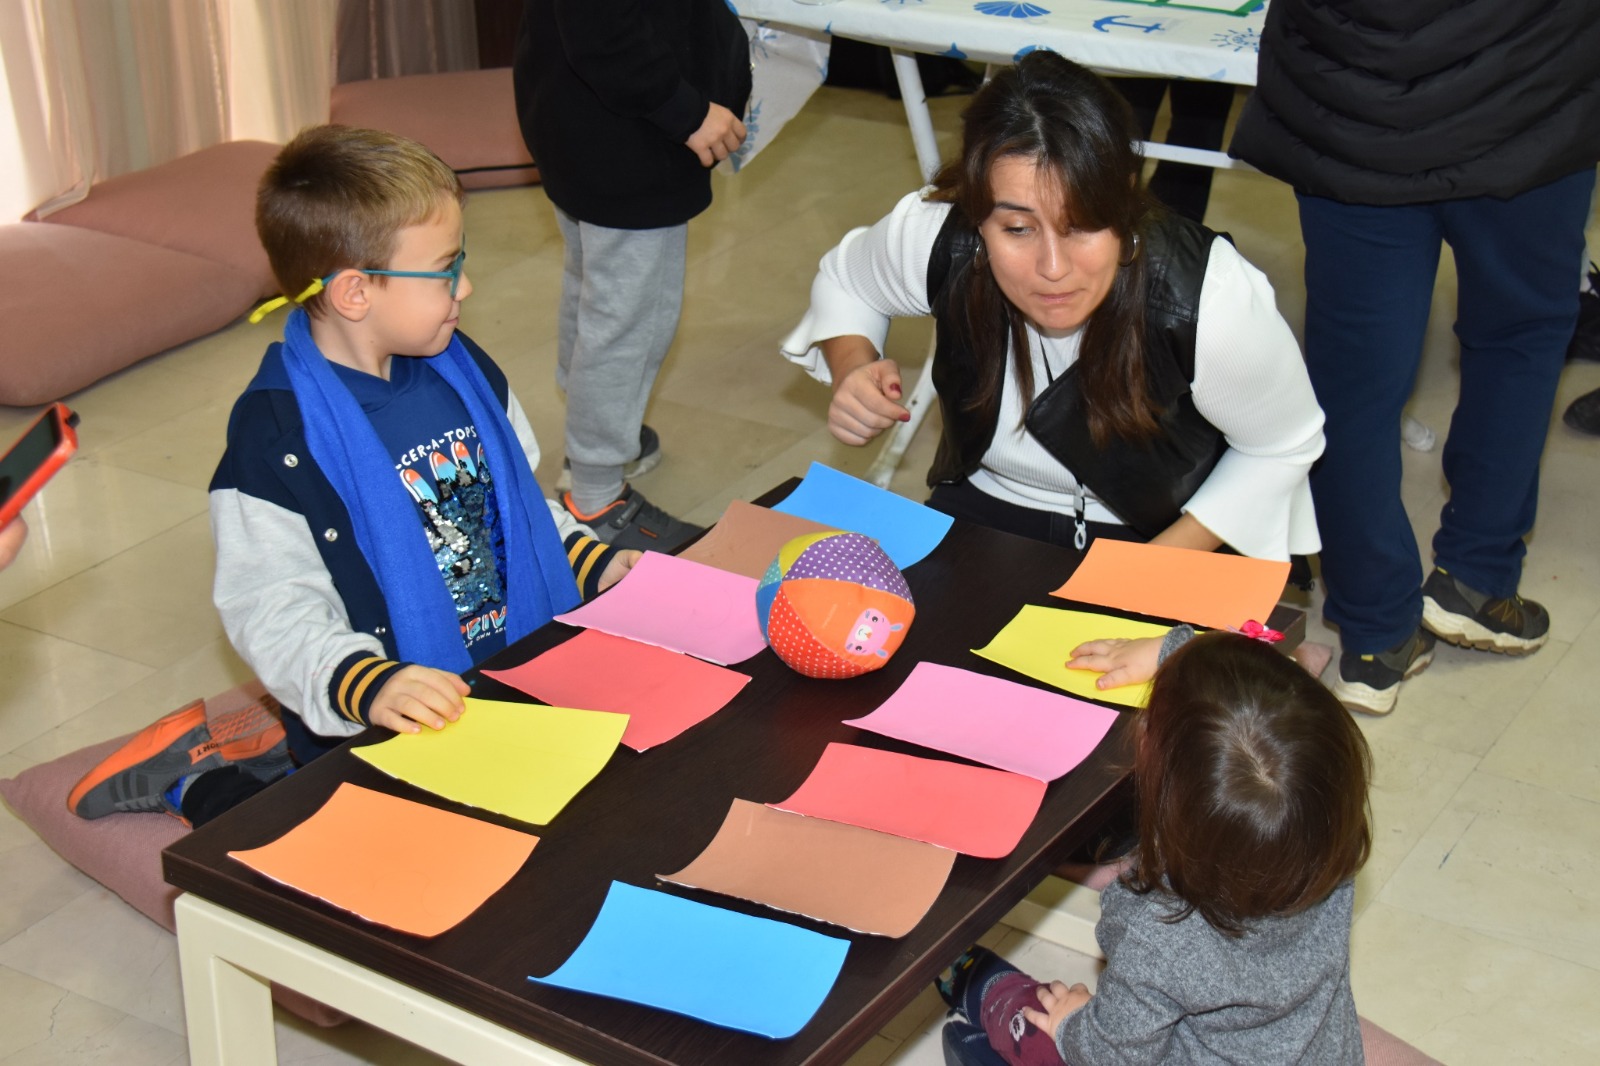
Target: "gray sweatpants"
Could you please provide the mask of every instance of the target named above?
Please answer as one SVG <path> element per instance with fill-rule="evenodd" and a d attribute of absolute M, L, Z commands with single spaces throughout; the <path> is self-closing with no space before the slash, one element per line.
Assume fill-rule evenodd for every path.
<path fill-rule="evenodd" d="M 556 216 L 566 245 L 559 319 L 557 384 L 567 393 L 566 453 L 571 465 L 573 502 L 579 510 L 592 513 L 620 495 L 623 466 L 638 455 L 640 428 L 649 395 L 678 325 L 684 286 L 687 225 L 645 230 L 612 229 L 577 221 L 556 208 Z"/>

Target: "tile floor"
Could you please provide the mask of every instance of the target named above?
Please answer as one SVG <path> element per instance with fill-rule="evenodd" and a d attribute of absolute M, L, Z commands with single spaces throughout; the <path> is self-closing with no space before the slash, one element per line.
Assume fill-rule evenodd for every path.
<path fill-rule="evenodd" d="M 1595 487 L 1600 445 L 1557 424 L 1550 430 L 1539 527 L 1533 536 L 1524 591 L 1552 607 L 1553 640 L 1529 660 L 1506 660 L 1446 647 L 1388 720 L 1362 720 L 1376 756 L 1376 849 L 1360 878 L 1352 962 L 1361 1013 L 1451 1064 L 1600 1062 L 1600 816 L 1600 738 L 1593 695 L 1600 685 L 1600 513 Z M 190 698 L 223 690 L 249 676 L 226 642 L 208 599 L 212 564 L 205 491 L 231 406 L 274 328 L 239 325 L 126 370 L 68 399 L 82 415 L 82 452 L 31 509 L 28 549 L 0 583 L 0 776 L 142 725 Z M 691 226 L 688 292 L 682 325 L 650 410 L 668 460 L 639 484 L 655 500 L 687 518 L 711 522 L 732 497 L 749 498 L 817 459 L 862 472 L 872 454 L 836 444 L 822 426 L 827 394 L 776 356 L 776 341 L 803 311 L 816 259 L 849 227 L 873 221 L 918 180 L 899 105 L 866 93 L 825 90 L 743 174 L 716 178 L 716 206 Z M 186 1060 L 178 971 L 172 938 L 57 858 L 7 810 L 0 813 L 0 1064 L 108 1061 L 129 1066 Z M 561 242 L 541 191 L 526 189 L 474 193 L 467 213 L 475 288 L 463 325 L 504 365 L 547 449 L 539 473 L 547 484 L 560 460 L 562 401 L 551 385 Z M 1274 279 L 1283 313 L 1297 326 L 1303 308 L 1294 202 L 1289 190 L 1255 173 L 1219 174 L 1208 218 Z M 432 1062 L 434 1058 L 359 1025 L 314 1033 L 288 1020 L 279 1025 L 282 1062 Z M 1447 256 L 1414 412 L 1442 434 L 1453 402 L 1452 277 Z M 860 1063 L 939 1064 L 936 1003 L 930 992 L 862 1049 Z M 1040 975 L 1093 978 L 1090 959 L 1000 927 L 988 937 Z M 1425 539 L 1443 498 L 1438 452 L 1407 453 L 1406 496 Z M 915 368 L 926 350 L 928 323 L 903 322 L 891 333 L 890 353 Z M 918 498 L 935 435 L 921 434 L 893 486 Z M 1600 366 L 1570 368 L 1559 403 L 1600 385 Z M 0 439 L 10 440 L 32 412 L 0 408 Z M 953 130 L 960 100 L 935 101 L 939 129 Z M 1591 247 L 1600 247 L 1600 222 L 1591 221 Z"/>

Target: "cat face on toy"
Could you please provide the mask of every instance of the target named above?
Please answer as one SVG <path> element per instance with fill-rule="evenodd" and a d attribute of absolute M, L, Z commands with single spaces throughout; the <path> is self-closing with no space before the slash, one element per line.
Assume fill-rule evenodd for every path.
<path fill-rule="evenodd" d="M 887 617 L 873 608 L 866 608 L 850 627 L 850 632 L 843 645 L 847 652 L 858 655 L 875 655 L 887 659 L 888 653 L 882 649 L 890 634 L 901 630 L 903 625 L 891 622 Z"/>

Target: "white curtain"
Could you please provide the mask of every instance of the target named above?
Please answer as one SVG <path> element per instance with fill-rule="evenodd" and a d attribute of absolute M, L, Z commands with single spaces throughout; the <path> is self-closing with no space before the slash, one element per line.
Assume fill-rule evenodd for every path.
<path fill-rule="evenodd" d="M 305 125 L 326 121 L 333 75 L 337 0 L 0 0 L 0 223 L 34 212 L 41 216 L 81 199 L 95 181 L 154 165 L 216 143 L 244 138 L 283 142 Z"/>

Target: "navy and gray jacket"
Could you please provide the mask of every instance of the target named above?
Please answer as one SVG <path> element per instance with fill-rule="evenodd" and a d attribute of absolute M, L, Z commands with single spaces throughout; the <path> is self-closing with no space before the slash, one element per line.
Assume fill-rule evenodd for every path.
<path fill-rule="evenodd" d="M 276 343 L 270 346 L 256 375 L 234 406 L 227 431 L 227 447 L 210 485 L 210 515 L 217 552 L 214 600 L 233 646 L 283 706 L 291 750 L 302 764 L 364 729 L 372 701 L 390 674 L 401 668 L 384 597 L 354 535 L 348 510 L 310 453 L 299 409 Z M 547 500 L 584 598 L 595 594 L 599 577 L 615 553 L 557 504 Z M 530 426 L 503 373 L 481 349 L 463 335 L 459 337 L 488 380 L 533 468 L 538 466 L 539 450 Z M 422 535 L 420 522 L 416 530 L 396 531 L 396 535 Z"/>

